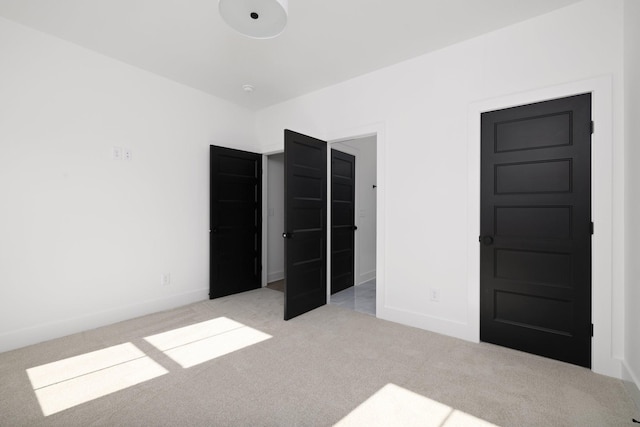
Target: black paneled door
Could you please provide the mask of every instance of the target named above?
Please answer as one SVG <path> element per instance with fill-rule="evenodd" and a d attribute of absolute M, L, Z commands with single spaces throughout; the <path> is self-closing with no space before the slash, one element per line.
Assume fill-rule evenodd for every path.
<path fill-rule="evenodd" d="M 261 287 L 261 257 L 262 233 L 261 229 L 262 177 L 262 156 L 258 154 L 215 146 L 210 146 L 210 299 L 259 288 Z"/>
<path fill-rule="evenodd" d="M 285 129 L 285 234 L 285 295 L 284 318 L 287 320 L 326 304 L 327 296 L 326 269 L 326 258 L 327 159 L 326 142 Z"/>
<path fill-rule="evenodd" d="M 481 340 L 587 367 L 591 367 L 591 233 L 591 94 L 575 96 L 485 113 L 481 117 L 481 234 L 480 238 L 481 290 Z"/>
<path fill-rule="evenodd" d="M 332 149 L 331 154 L 331 272 L 331 293 L 333 294 L 348 288 L 354 285 L 355 251 L 355 238 L 354 234 L 356 229 L 355 222 L 355 156 Z"/>

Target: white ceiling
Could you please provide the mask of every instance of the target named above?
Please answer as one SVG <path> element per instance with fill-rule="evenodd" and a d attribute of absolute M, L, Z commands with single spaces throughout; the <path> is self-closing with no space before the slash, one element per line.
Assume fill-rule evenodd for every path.
<path fill-rule="evenodd" d="M 289 23 L 284 32 L 276 39 L 258 40 L 244 37 L 224 24 L 217 12 L 218 0 L 0 0 L 0 15 L 6 18 L 77 44 L 248 108 L 256 110 L 476 36 L 574 3 L 578 0 L 289 0 Z M 256 90 L 250 95 L 241 90 L 244 84 L 253 84 Z"/>

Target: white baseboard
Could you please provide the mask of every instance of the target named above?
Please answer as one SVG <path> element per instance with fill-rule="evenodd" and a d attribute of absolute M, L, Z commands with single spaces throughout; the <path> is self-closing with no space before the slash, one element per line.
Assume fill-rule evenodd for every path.
<path fill-rule="evenodd" d="M 464 340 L 474 342 L 474 338 L 469 335 L 469 329 L 468 324 L 434 316 L 427 316 L 423 314 L 388 306 L 381 306 L 378 303 L 377 308 L 376 317 L 398 323 Z"/>
<path fill-rule="evenodd" d="M 368 272 L 362 273 L 360 274 L 358 279 L 357 284 L 361 284 L 376 278 L 376 271 L 375 269 Z"/>
<path fill-rule="evenodd" d="M 285 277 L 284 271 L 278 271 L 276 272 L 272 272 L 267 274 L 267 283 L 269 283 L 280 280 L 284 279 Z"/>
<path fill-rule="evenodd" d="M 161 298 L 140 303 L 116 308 L 74 318 L 51 322 L 9 332 L 0 335 L 0 352 L 8 351 L 49 340 L 119 322 L 148 314 L 170 309 L 208 299 L 209 288 L 166 296 Z"/>
<path fill-rule="evenodd" d="M 622 379 L 629 394 L 632 399 L 635 403 L 640 412 L 640 383 L 639 379 L 635 377 L 632 372 L 628 367 L 624 360 L 622 363 Z"/>

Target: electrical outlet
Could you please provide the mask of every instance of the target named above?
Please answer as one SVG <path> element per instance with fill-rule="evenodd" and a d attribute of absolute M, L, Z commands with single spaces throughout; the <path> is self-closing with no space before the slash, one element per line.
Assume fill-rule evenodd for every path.
<path fill-rule="evenodd" d="M 161 275 L 161 286 L 169 286 L 171 282 L 171 277 L 170 273 L 164 273 L 162 274 Z"/>
<path fill-rule="evenodd" d="M 430 289 L 430 301 L 435 302 L 439 302 L 440 300 L 440 290 L 435 288 L 431 288 L 433 289 Z"/>
<path fill-rule="evenodd" d="M 132 150 L 129 148 L 123 148 L 123 152 L 122 155 L 124 160 L 127 161 L 131 161 L 132 159 Z"/>
<path fill-rule="evenodd" d="M 112 159 L 115 160 L 122 160 L 123 158 L 123 151 L 122 147 L 120 147 L 114 146 L 112 152 Z"/>

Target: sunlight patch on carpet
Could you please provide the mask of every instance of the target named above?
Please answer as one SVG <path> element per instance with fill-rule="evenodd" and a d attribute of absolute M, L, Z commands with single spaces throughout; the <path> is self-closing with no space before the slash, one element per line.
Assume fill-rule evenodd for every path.
<path fill-rule="evenodd" d="M 35 367 L 26 370 L 44 415 L 48 416 L 149 380 L 169 372 L 147 356 L 132 343 L 126 343 Z"/>
<path fill-rule="evenodd" d="M 225 317 L 222 317 L 172 330 L 144 338 L 151 344 L 184 368 L 189 368 L 272 338 L 272 336 Z"/>
<path fill-rule="evenodd" d="M 369 398 L 336 424 L 337 427 L 367 426 L 371 427 L 396 425 L 406 427 L 418 426 L 423 427 L 498 427 L 493 424 L 416 393 L 391 383 L 386 385 Z"/>

